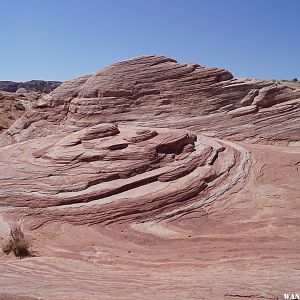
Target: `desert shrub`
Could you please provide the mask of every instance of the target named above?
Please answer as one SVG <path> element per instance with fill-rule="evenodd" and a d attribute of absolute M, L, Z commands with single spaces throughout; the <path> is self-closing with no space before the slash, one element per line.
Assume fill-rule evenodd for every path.
<path fill-rule="evenodd" d="M 25 257 L 30 255 L 29 248 L 29 244 L 26 240 L 24 234 L 21 229 L 20 226 L 16 226 L 18 227 L 11 228 L 10 235 L 10 239 L 7 243 L 3 245 L 2 249 L 4 253 L 8 255 L 9 253 L 13 252 L 15 256 L 20 257 Z"/>
<path fill-rule="evenodd" d="M 13 251 L 13 244 L 12 240 L 9 240 L 7 243 L 2 246 L 2 250 L 6 255 L 7 253 L 7 255 Z"/>

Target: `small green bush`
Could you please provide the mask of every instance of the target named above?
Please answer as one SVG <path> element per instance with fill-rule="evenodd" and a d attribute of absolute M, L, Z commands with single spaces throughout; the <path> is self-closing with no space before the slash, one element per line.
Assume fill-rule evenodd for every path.
<path fill-rule="evenodd" d="M 26 240 L 24 234 L 21 229 L 20 226 L 18 226 L 14 228 L 11 228 L 10 235 L 10 239 L 7 243 L 3 245 L 2 250 L 7 255 L 13 252 L 16 257 L 25 257 L 30 255 L 29 248 L 29 244 Z"/>

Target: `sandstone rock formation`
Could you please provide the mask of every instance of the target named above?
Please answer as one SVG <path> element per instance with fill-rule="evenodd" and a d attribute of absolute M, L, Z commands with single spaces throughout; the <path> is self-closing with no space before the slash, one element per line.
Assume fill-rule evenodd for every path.
<path fill-rule="evenodd" d="M 298 120 L 300 112 L 299 105 L 300 90 L 290 87 L 278 82 L 249 79 L 241 79 L 233 78 L 232 74 L 222 69 L 202 67 L 198 65 L 180 64 L 173 60 L 165 57 L 150 56 L 133 59 L 115 64 L 100 71 L 95 74 L 66 82 L 40 101 L 34 109 L 25 114 L 17 124 L 7 132 L 5 139 L 10 138 L 19 141 L 26 139 L 28 134 L 32 137 L 46 135 L 50 132 L 60 132 L 59 125 L 74 130 L 102 122 L 115 122 L 119 124 L 133 123 L 140 126 L 186 128 L 219 137 L 224 137 L 236 140 L 252 140 L 256 142 L 282 143 L 297 142 L 299 138 L 298 134 L 300 127 Z"/>
<path fill-rule="evenodd" d="M 19 119 L 26 110 L 32 107 L 43 94 L 50 92 L 61 84 L 61 82 L 55 81 L 51 81 L 31 80 L 33 81 L 23 82 L 0 81 L 0 133 L 4 130 L 9 128 L 15 121 Z"/>
<path fill-rule="evenodd" d="M 32 81 L 22 82 L 4 81 L 0 81 L 0 91 L 13 92 L 11 93 L 17 92 L 18 89 L 23 89 L 24 91 L 22 92 L 31 92 L 48 93 L 55 89 L 56 88 L 62 83 L 58 81 L 52 81 L 34 80 L 30 80 Z"/>
<path fill-rule="evenodd" d="M 38 93 L 33 92 L 27 93 L 20 93 L 0 92 L 0 132 L 4 131 L 4 130 L 9 128 L 12 124 L 22 116 L 24 112 L 32 107 L 33 103 L 34 103 L 42 96 Z"/>
<path fill-rule="evenodd" d="M 4 255 L 0 256 L 1 295 L 52 299 L 281 299 L 286 292 L 297 291 L 299 284 L 299 231 L 300 89 L 282 82 L 235 78 L 226 70 L 177 63 L 167 57 L 145 56 L 117 63 L 94 74 L 65 82 L 49 94 L 42 97 L 8 129 L 0 135 L 0 237 L 5 240 L 9 232 L 9 225 L 19 223 L 30 241 L 35 256 L 20 261 Z"/>
<path fill-rule="evenodd" d="M 0 81 L 0 133 L 4 130 L 9 128 L 15 121 L 19 119 L 26 110 L 32 107 L 32 105 L 43 95 L 41 94 L 49 93 L 56 88 L 62 83 L 58 81 L 52 81 L 32 80 L 25 82 Z"/>

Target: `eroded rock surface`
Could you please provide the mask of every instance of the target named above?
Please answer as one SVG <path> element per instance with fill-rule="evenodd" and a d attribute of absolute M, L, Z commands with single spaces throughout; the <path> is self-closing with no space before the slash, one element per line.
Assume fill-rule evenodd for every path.
<path fill-rule="evenodd" d="M 54 299 L 281 299 L 286 292 L 297 291 L 300 276 L 299 269 L 299 229 L 300 105 L 300 91 L 296 85 L 287 85 L 283 82 L 233 78 L 232 74 L 221 69 L 182 64 L 166 57 L 148 56 L 117 63 L 91 75 L 65 82 L 48 95 L 42 97 L 0 136 L 0 237 L 4 241 L 8 238 L 10 224 L 19 223 L 30 241 L 36 257 L 19 260 L 0 254 L 0 296 Z"/>
<path fill-rule="evenodd" d="M 295 87 L 288 86 L 282 82 L 235 78 L 227 71 L 215 68 L 208 68 L 193 64 L 180 64 L 173 60 L 165 57 L 147 56 L 116 63 L 94 74 L 73 80 L 64 83 L 47 96 L 43 97 L 35 107 L 24 115 L 17 124 L 7 131 L 6 135 L 2 137 L 3 143 L 8 143 L 62 131 L 61 126 L 66 130 L 75 130 L 103 122 L 115 122 L 119 124 L 133 123 L 140 126 L 185 128 L 219 137 L 224 137 L 235 140 L 249 140 L 253 142 L 286 143 L 299 140 L 300 125 L 298 121 L 300 113 L 299 103 L 300 89 Z"/>
<path fill-rule="evenodd" d="M 1 92 L 0 90 L 0 133 L 7 129 L 17 120 L 23 115 L 25 111 L 31 108 L 32 106 L 41 96 L 39 93 L 29 92 L 31 93 L 25 93 L 17 92 L 19 93 Z"/>
<path fill-rule="evenodd" d="M 0 91 L 11 92 L 13 93 L 18 91 L 19 89 L 23 91 L 24 92 L 30 92 L 47 93 L 51 92 L 53 90 L 58 87 L 61 83 L 62 82 L 56 81 L 52 81 L 34 80 L 30 80 L 32 81 L 22 82 L 4 81 L 0 81 Z"/>
<path fill-rule="evenodd" d="M 61 82 L 55 81 L 51 81 L 31 80 L 33 81 L 23 82 L 0 81 L 0 133 L 7 129 L 17 120 L 21 117 L 26 110 L 30 109 L 37 101 L 40 98 L 46 93 L 49 93 L 61 84 Z"/>

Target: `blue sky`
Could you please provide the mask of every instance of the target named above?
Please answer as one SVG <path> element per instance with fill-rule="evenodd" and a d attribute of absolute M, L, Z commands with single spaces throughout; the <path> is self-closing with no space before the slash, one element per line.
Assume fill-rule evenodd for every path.
<path fill-rule="evenodd" d="M 197 63 L 204 66 L 213 66 L 226 68 L 236 76 L 272 79 L 289 79 L 300 76 L 300 0 L 294 0 L 206 0 L 29 0 L 0 0 L 0 80 L 22 81 L 34 79 L 55 80 L 64 80 L 91 73 L 116 61 L 145 54 L 156 54 L 168 56 L 185 63 Z"/>

